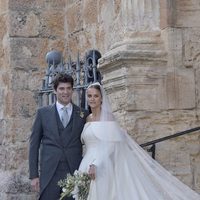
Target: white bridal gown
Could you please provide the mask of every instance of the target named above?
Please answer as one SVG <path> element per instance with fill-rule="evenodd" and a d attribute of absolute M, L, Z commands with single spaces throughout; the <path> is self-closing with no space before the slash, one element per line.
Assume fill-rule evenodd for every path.
<path fill-rule="evenodd" d="M 88 172 L 89 166 L 91 164 L 96 164 L 96 179 L 91 182 L 89 195 L 87 200 L 200 200 L 200 195 L 195 192 L 172 175 L 154 160 L 136 143 L 128 136 L 128 134 L 122 131 L 116 122 L 111 121 L 102 122 L 87 122 L 82 133 L 82 139 L 86 146 L 86 151 L 79 169 L 84 172 Z"/>

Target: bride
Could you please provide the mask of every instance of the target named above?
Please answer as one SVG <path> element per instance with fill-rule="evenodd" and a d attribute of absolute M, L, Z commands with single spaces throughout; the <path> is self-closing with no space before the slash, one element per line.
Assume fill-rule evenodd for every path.
<path fill-rule="evenodd" d="M 126 132 L 122 130 L 114 119 L 108 100 L 102 87 L 99 83 L 94 83 L 89 86 L 87 90 L 87 100 L 92 112 L 88 117 L 81 138 L 86 147 L 85 154 L 79 168 L 80 171 L 84 172 L 88 172 L 92 180 L 90 186 L 89 194 L 87 200 L 200 200 L 200 195 L 195 192 L 172 175 L 148 155 Z"/>

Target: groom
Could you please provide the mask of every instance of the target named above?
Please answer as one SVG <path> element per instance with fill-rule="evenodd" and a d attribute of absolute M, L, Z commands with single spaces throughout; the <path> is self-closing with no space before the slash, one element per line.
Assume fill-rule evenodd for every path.
<path fill-rule="evenodd" d="M 73 85 L 73 78 L 66 74 L 58 74 L 55 78 L 53 82 L 54 93 L 55 93 L 57 100 L 55 104 L 38 109 L 34 124 L 33 123 L 32 133 L 30 138 L 29 157 L 29 167 L 31 183 L 32 186 L 35 191 L 39 191 L 40 195 L 39 200 L 58 200 L 60 196 L 61 191 L 58 185 L 58 181 L 65 178 L 67 173 L 73 173 L 79 166 L 82 156 L 82 145 L 80 139 L 80 135 L 85 124 L 88 113 L 84 110 L 84 111 L 72 103 Z M 65 198 L 70 200 L 73 198 Z"/>

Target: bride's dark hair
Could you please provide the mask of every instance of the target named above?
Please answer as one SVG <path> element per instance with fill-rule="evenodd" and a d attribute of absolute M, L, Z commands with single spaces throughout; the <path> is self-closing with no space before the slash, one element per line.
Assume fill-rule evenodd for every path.
<path fill-rule="evenodd" d="M 108 99 L 104 90 L 102 86 L 99 82 L 95 82 L 97 83 L 94 83 L 88 86 L 88 90 L 90 88 L 94 88 L 100 91 L 100 92 L 102 99 L 101 112 L 100 121 L 115 121 L 114 115 L 112 114 L 112 110 Z"/>
<path fill-rule="evenodd" d="M 95 84 L 97 85 L 93 84 L 92 85 L 88 87 L 88 89 L 91 88 L 93 88 L 99 91 L 101 95 L 102 98 L 102 94 L 100 85 Z"/>

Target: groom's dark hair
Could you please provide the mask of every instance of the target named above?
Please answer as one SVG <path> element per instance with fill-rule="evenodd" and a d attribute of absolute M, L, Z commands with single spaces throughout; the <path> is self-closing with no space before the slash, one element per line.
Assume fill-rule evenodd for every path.
<path fill-rule="evenodd" d="M 71 78 L 73 77 L 65 73 L 58 73 L 53 80 L 52 83 L 54 90 L 57 90 L 57 88 L 60 82 L 61 83 L 70 83 L 73 89 L 74 82 L 73 78 Z"/>

